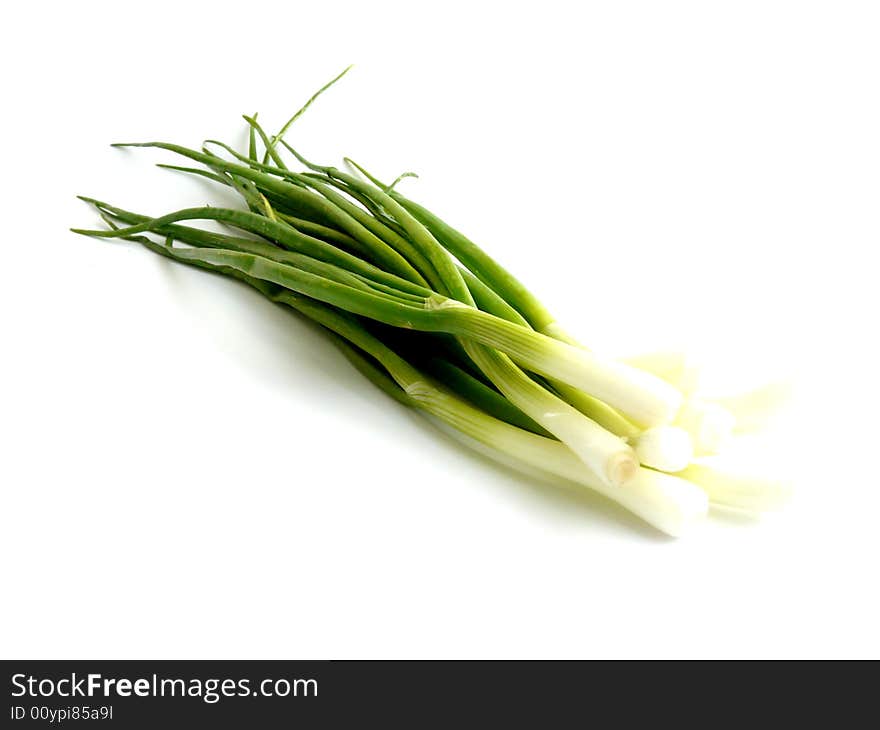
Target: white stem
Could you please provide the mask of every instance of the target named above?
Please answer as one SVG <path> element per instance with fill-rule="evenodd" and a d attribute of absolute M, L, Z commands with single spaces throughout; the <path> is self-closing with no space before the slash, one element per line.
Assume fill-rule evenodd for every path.
<path fill-rule="evenodd" d="M 669 384 L 650 374 L 611 359 L 598 356 L 591 352 L 550 340 L 553 344 L 545 349 L 528 363 L 517 354 L 512 355 L 513 359 L 522 362 L 526 368 L 563 381 L 579 389 L 618 410 L 640 425 L 648 427 L 669 423 L 675 416 L 681 404 L 681 394 Z"/>
<path fill-rule="evenodd" d="M 579 458 L 562 443 L 523 430 L 493 418 L 451 394 L 428 386 L 408 390 L 418 406 L 451 427 L 454 435 L 465 438 L 468 444 L 504 463 L 590 488 L 617 502 L 668 535 L 678 536 L 690 525 L 707 514 L 708 498 L 702 489 L 680 478 L 640 467 L 622 488 L 611 487 L 587 468 Z"/>
<path fill-rule="evenodd" d="M 685 430 L 690 434 L 693 444 L 693 450 L 696 455 L 716 454 L 732 435 L 735 422 L 733 415 L 720 405 L 700 399 L 692 398 L 684 402 L 675 420 L 674 424 Z"/>
<path fill-rule="evenodd" d="M 713 504 L 750 512 L 759 512 L 776 508 L 791 495 L 791 485 L 781 480 L 758 476 L 739 469 L 713 463 L 710 458 L 690 465 L 678 475 L 697 485 L 705 491 Z"/>
<path fill-rule="evenodd" d="M 682 402 L 681 393 L 667 383 L 652 375 L 611 359 L 601 357 L 586 350 L 581 350 L 559 343 L 559 347 L 549 348 L 545 354 L 547 362 L 536 361 L 532 363 L 537 371 L 564 381 L 619 410 L 638 424 L 648 427 L 668 423 L 673 419 Z"/>
<path fill-rule="evenodd" d="M 462 341 L 466 352 L 483 371 L 490 375 L 495 384 L 507 399 L 535 421 L 566 444 L 590 468 L 613 486 L 621 486 L 632 476 L 638 466 L 638 461 L 631 447 L 620 438 L 606 430 L 527 376 L 505 355 L 468 341 Z"/>
<path fill-rule="evenodd" d="M 474 340 L 505 353 L 524 369 L 567 384 L 578 389 L 620 411 L 639 425 L 647 427 L 671 422 L 680 407 L 682 396 L 673 386 L 652 375 L 609 358 L 601 357 L 584 348 L 574 346 L 532 330 L 495 318 L 459 302 L 437 304 L 428 302 L 431 308 L 442 312 L 452 333 Z"/>
<path fill-rule="evenodd" d="M 549 383 L 558 394 L 569 404 L 608 431 L 630 442 L 640 433 L 640 429 L 619 412 L 601 401 L 575 388 L 559 381 L 548 378 Z"/>
<path fill-rule="evenodd" d="M 637 456 L 641 464 L 666 472 L 678 472 L 685 468 L 691 461 L 693 457 L 693 450 L 691 438 L 687 431 L 681 428 L 673 426 L 658 426 L 644 431 L 635 438 L 633 444 Z"/>

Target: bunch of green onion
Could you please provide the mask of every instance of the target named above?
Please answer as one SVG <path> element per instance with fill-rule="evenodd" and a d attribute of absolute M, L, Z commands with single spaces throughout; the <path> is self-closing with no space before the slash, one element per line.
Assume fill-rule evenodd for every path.
<path fill-rule="evenodd" d="M 395 190 L 402 176 L 388 186 L 346 157 L 346 170 L 311 163 L 284 140 L 290 125 L 342 74 L 321 89 L 274 135 L 267 134 L 254 116 L 246 116 L 250 138 L 246 152 L 210 139 L 199 150 L 162 142 L 114 145 L 154 147 L 174 152 L 203 167 L 161 165 L 210 179 L 239 193 L 245 205 L 240 209 L 198 206 L 153 218 L 86 197 L 109 226 L 108 230 L 73 230 L 82 234 L 135 241 L 167 258 L 238 279 L 279 304 L 291 308 L 325 328 L 360 372 L 394 399 L 425 414 L 481 450 L 505 462 L 551 479 L 585 486 L 611 498 L 667 534 L 676 535 L 707 512 L 710 503 L 755 511 L 776 503 L 781 490 L 775 482 L 724 473 L 701 462 L 700 457 L 716 452 L 736 425 L 730 409 L 692 395 L 681 360 L 657 355 L 625 363 L 597 355 L 565 332 L 533 294 L 482 249 L 435 214 Z M 186 224 L 195 221 L 216 221 L 233 231 L 223 234 Z"/>

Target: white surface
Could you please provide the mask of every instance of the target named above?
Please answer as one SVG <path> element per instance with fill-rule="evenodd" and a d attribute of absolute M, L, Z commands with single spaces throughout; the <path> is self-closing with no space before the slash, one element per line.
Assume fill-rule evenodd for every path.
<path fill-rule="evenodd" d="M 416 3 L 82 3 L 15 7 L 0 33 L 4 80 L 4 237 L 0 555 L 0 655 L 6 658 L 643 657 L 878 656 L 876 387 L 878 201 L 880 197 L 880 25 L 874 3 L 637 3 L 445 4 L 432 10 Z M 716 516 L 685 539 L 667 540 L 597 498 L 553 492 L 471 455 L 374 390 L 315 330 L 230 282 L 170 264 L 136 247 L 75 237 L 66 227 L 98 224 L 76 192 L 153 214 L 219 198 L 210 188 L 151 166 L 174 157 L 151 150 L 111 151 L 111 141 L 161 139 L 196 145 L 206 136 L 242 141 L 241 113 L 257 111 L 274 128 L 320 84 L 351 61 L 355 71 L 297 124 L 291 138 L 319 161 L 350 155 L 387 178 L 412 167 L 423 177 L 406 188 L 487 247 L 534 288 L 569 326 L 600 347 L 636 349 L 681 340 L 744 375 L 793 363 L 801 380 L 825 385 L 809 392 L 807 419 L 831 419 L 833 433 L 806 428 L 790 432 L 795 458 L 769 457 L 799 476 L 797 499 L 784 511 L 757 523 Z"/>

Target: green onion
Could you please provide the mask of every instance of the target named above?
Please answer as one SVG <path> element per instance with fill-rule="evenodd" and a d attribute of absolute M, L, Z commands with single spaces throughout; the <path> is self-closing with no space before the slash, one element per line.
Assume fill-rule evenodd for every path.
<path fill-rule="evenodd" d="M 164 257 L 235 279 L 322 326 L 361 373 L 399 403 L 417 409 L 479 450 L 553 481 L 587 487 L 609 497 L 663 531 L 676 535 L 707 512 L 709 503 L 752 509 L 774 503 L 781 490 L 766 480 L 734 478 L 693 457 L 720 449 L 736 420 L 728 410 L 696 393 L 692 372 L 680 357 L 656 355 L 625 362 L 600 356 L 567 334 L 534 294 L 483 249 L 424 206 L 395 190 L 405 173 L 388 186 L 346 157 L 355 174 L 310 162 L 283 139 L 293 122 L 348 69 L 323 87 L 272 136 L 266 133 L 255 114 L 243 117 L 248 125 L 247 151 L 241 152 L 220 141 L 206 140 L 200 151 L 165 141 L 116 145 L 164 149 L 203 166 L 159 165 L 180 172 L 200 176 L 240 193 L 244 209 L 209 206 L 183 209 L 160 216 L 143 215 L 87 197 L 109 229 L 72 229 L 99 238 L 131 240 Z M 216 233 L 192 226 L 195 221 L 216 221 L 243 234 Z M 286 153 L 305 168 L 288 166 Z"/>

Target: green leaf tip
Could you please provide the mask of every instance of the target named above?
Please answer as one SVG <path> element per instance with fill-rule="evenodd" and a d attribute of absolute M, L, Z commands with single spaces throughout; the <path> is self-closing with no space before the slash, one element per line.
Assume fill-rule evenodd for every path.
<path fill-rule="evenodd" d="M 369 172 L 362 166 L 349 157 L 342 158 L 346 164 L 359 172 L 372 183 L 387 193 L 392 191 L 400 181 L 406 178 L 419 178 L 418 174 L 412 171 L 406 171 L 399 175 L 390 185 L 386 185 L 379 180 Z"/>
<path fill-rule="evenodd" d="M 413 178 L 417 179 L 420 177 L 414 172 L 410 171 L 406 171 L 398 176 L 385 190 L 386 193 L 392 191 L 401 180 L 408 178 Z"/>
<path fill-rule="evenodd" d="M 347 74 L 354 64 L 349 64 L 344 70 L 323 86 L 309 98 L 305 104 L 296 112 L 288 120 L 282 127 L 277 134 L 272 137 L 270 145 L 273 149 L 282 139 L 292 124 L 303 114 L 304 114 L 314 101 L 343 77 Z"/>
<path fill-rule="evenodd" d="M 112 236 L 114 232 L 110 231 L 94 229 L 88 229 L 70 228 L 71 231 L 82 235 L 104 237 L 108 236 Z"/>

